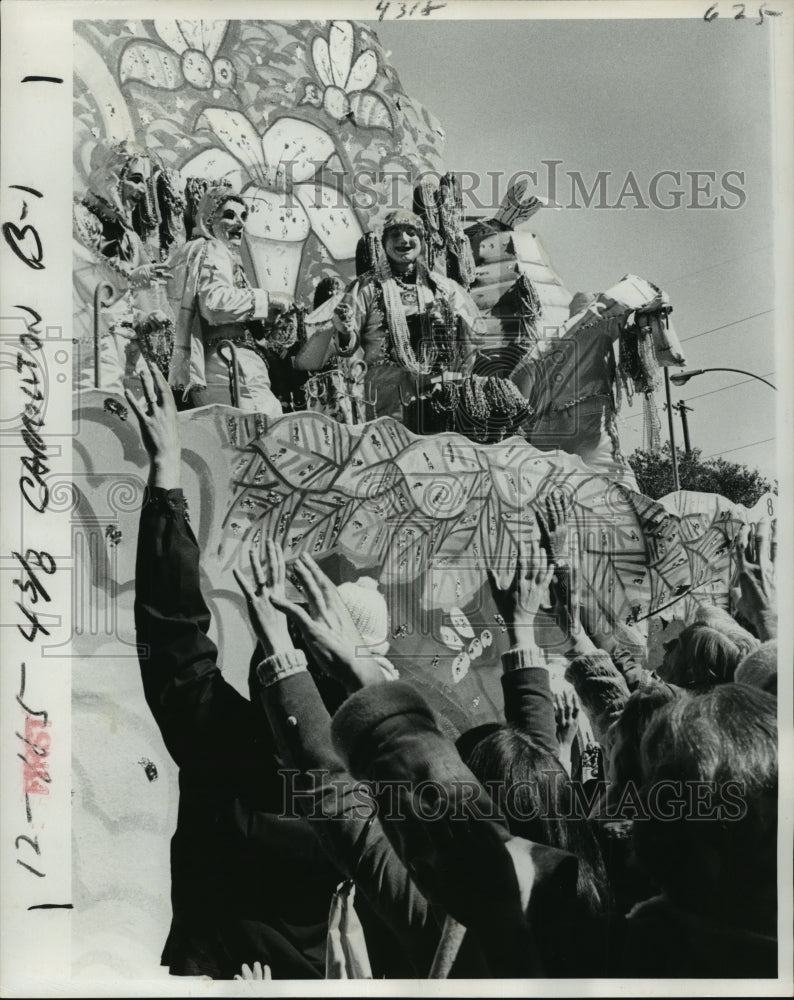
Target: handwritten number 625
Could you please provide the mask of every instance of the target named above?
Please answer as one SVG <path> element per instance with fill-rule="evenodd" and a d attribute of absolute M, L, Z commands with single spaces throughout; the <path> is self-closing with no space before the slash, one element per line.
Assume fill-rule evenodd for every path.
<path fill-rule="evenodd" d="M 781 11 L 768 10 L 763 3 L 758 7 L 759 20 L 753 23 L 757 25 L 763 24 L 764 15 L 773 16 L 781 16 Z M 719 17 L 719 3 L 713 3 L 707 10 L 704 15 L 704 20 L 709 23 Z M 739 12 L 733 15 L 734 20 L 746 19 L 745 11 L 747 6 L 745 3 L 732 4 L 732 9 Z"/>

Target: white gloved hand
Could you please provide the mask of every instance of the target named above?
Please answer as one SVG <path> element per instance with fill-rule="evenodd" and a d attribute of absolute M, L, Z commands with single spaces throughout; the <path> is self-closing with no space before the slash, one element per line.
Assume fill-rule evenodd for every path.
<path fill-rule="evenodd" d="M 499 222 L 508 228 L 513 229 L 528 219 L 544 205 L 544 201 L 536 196 L 527 194 L 528 180 L 523 178 L 511 184 L 494 217 Z"/>

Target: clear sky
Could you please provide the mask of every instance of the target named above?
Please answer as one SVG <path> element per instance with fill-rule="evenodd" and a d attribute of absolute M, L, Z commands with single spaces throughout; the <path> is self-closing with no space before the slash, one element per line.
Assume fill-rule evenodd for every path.
<path fill-rule="evenodd" d="M 599 171 L 608 170 L 607 203 L 615 204 L 628 171 L 634 172 L 646 202 L 651 178 L 661 170 L 681 171 L 684 188 L 691 187 L 685 171 L 715 171 L 718 180 L 712 193 L 699 195 L 701 203 L 723 194 L 731 205 L 740 200 L 719 182 L 727 171 L 744 172 L 744 182 L 729 178 L 746 196 L 741 208 L 637 209 L 629 196 L 622 208 L 565 208 L 560 212 L 541 211 L 531 222 L 569 291 L 606 289 L 630 271 L 666 289 L 674 308 L 672 318 L 691 368 L 722 366 L 749 370 L 776 382 L 772 227 L 770 73 L 770 19 L 761 25 L 724 18 L 708 23 L 696 20 L 573 21 L 391 21 L 375 27 L 407 92 L 424 103 L 440 120 L 446 131 L 446 168 L 480 172 L 538 170 L 537 194 L 546 195 L 544 160 L 561 160 L 557 201 L 570 206 L 571 194 L 566 174 L 578 171 L 590 188 Z M 692 443 L 707 456 L 720 454 L 775 477 L 775 393 L 761 383 L 725 372 L 696 377 L 672 396 L 689 402 Z M 627 452 L 642 444 L 641 405 L 624 406 L 621 439 Z M 664 200 L 676 185 L 667 177 L 658 186 Z M 676 417 L 677 443 L 682 444 L 680 420 Z"/>

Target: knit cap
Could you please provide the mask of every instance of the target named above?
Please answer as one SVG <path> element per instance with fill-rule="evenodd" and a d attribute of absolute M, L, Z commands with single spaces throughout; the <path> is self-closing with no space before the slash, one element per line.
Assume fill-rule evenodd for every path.
<path fill-rule="evenodd" d="M 389 627 L 387 602 L 379 590 L 377 581 L 371 577 L 365 576 L 354 582 L 346 582 L 337 587 L 339 593 L 365 643 L 373 653 L 383 655 L 388 649 L 388 631 Z"/>
<path fill-rule="evenodd" d="M 778 649 L 777 640 L 769 640 L 747 655 L 737 667 L 734 676 L 734 682 L 757 687 L 771 694 L 777 695 L 777 671 Z"/>

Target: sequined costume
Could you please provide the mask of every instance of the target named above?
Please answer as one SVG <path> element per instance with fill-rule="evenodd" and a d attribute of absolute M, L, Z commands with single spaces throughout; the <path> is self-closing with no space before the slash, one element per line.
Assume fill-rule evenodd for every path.
<path fill-rule="evenodd" d="M 152 173 L 149 157 L 125 142 L 111 148 L 90 174 L 86 193 L 73 207 L 73 251 L 74 336 L 78 343 L 75 376 L 76 384 L 84 388 L 93 386 L 94 336 L 94 293 L 100 281 L 109 284 L 113 292 L 113 303 L 99 312 L 99 384 L 103 390 L 122 394 L 124 378 L 133 375 L 142 363 L 140 346 L 135 324 L 148 309 L 137 300 L 138 292 L 146 283 L 146 271 L 139 270 L 151 264 L 142 239 L 146 232 L 135 232 L 133 216 L 133 206 L 124 196 L 122 187 L 125 178 L 136 163 L 148 177 Z"/>
<path fill-rule="evenodd" d="M 174 276 L 168 289 L 177 320 L 174 352 L 171 365 L 170 384 L 190 396 L 195 405 L 231 402 L 228 366 L 218 352 L 220 341 L 229 340 L 236 346 L 239 369 L 239 405 L 243 409 L 277 417 L 282 411 L 281 405 L 272 391 L 268 366 L 252 333 L 252 323 L 267 319 L 271 299 L 266 291 L 252 287 L 245 274 L 238 254 L 232 246 L 213 235 L 213 220 L 224 204 L 230 200 L 241 201 L 226 188 L 208 190 L 201 200 L 194 228 L 194 238 L 179 251 L 172 262 Z"/>
<path fill-rule="evenodd" d="M 410 284 L 382 269 L 371 270 L 354 281 L 347 289 L 337 308 L 336 324 L 342 334 L 355 339 L 356 349 L 367 366 L 366 395 L 375 403 L 376 416 L 390 415 L 402 420 L 401 388 L 404 399 L 417 392 L 417 378 L 446 371 L 469 372 L 481 337 L 481 321 L 477 308 L 466 291 L 453 280 L 431 272 L 418 262 L 416 284 Z M 384 294 L 389 295 L 388 282 L 396 286 L 409 334 L 400 341 L 400 333 L 389 320 Z M 439 330 L 449 333 L 446 337 L 438 337 Z"/>

